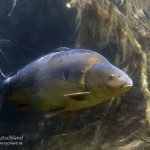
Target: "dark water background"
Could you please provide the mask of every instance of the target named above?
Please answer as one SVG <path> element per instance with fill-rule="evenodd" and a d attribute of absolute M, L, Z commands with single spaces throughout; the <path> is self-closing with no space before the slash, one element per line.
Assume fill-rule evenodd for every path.
<path fill-rule="evenodd" d="M 12 8 L 14 0 L 0 0 L 0 9 L 0 68 L 5 75 L 10 76 L 14 74 L 20 69 L 30 62 L 31 62 L 39 57 L 48 53 L 59 47 L 69 47 L 74 48 L 76 39 L 75 25 L 76 9 L 67 10 L 65 5 L 68 0 L 18 0 L 10 16 L 8 16 Z M 61 115 L 48 119 L 44 118 L 44 114 L 35 110 L 19 111 L 16 110 L 16 104 L 12 102 L 5 105 L 0 112 L 0 136 L 7 136 L 12 135 L 19 136 L 23 135 L 23 146 L 1 146 L 0 144 L 0 149 L 13 150 L 23 149 L 28 150 L 32 149 L 38 150 L 53 149 L 59 150 L 60 147 L 54 144 L 50 144 L 50 137 L 56 135 L 77 131 L 89 124 L 101 118 L 101 115 L 92 115 L 95 114 L 101 114 L 105 107 L 101 109 L 101 111 L 97 108 L 91 111 L 85 110 L 77 112 L 69 117 L 65 117 Z"/>
<path fill-rule="evenodd" d="M 6 75 L 10 76 L 16 73 L 16 71 L 35 59 L 50 52 L 59 47 L 68 47 L 75 48 L 76 37 L 75 26 L 76 9 L 66 9 L 65 3 L 69 0 L 18 0 L 10 16 L 7 15 L 12 11 L 12 6 L 15 0 L 0 0 L 0 68 Z M 43 117 L 43 113 L 34 110 L 20 111 L 16 111 L 16 103 L 9 103 L 3 107 L 0 113 L 0 136 L 14 135 L 19 136 L 23 135 L 24 139 L 23 142 L 23 146 L 0 146 L 0 149 L 13 150 L 23 149 L 26 150 L 48 150 L 60 150 L 61 144 L 58 147 L 57 142 L 51 143 L 51 136 L 68 133 L 75 131 L 78 131 L 89 124 L 102 119 L 104 111 L 108 103 L 102 105 L 91 109 L 87 109 L 79 111 L 69 117 L 65 117 L 60 115 L 49 119 Z M 133 107 L 134 103 L 134 97 L 141 99 L 144 97 L 139 97 L 135 94 L 129 97 L 131 100 L 128 105 L 123 101 L 122 107 L 118 108 L 121 113 L 116 113 L 111 127 L 111 131 L 104 137 L 102 139 L 106 138 L 112 140 L 112 141 L 124 132 L 125 128 L 121 128 L 118 124 L 117 131 L 116 128 L 118 122 L 117 118 L 120 118 L 121 114 L 125 114 L 124 118 L 119 123 L 124 123 L 123 121 L 135 116 L 143 116 L 144 112 L 143 110 L 137 111 L 135 107 Z M 113 61 L 113 54 L 116 47 L 112 44 L 105 47 L 105 52 L 101 53 L 111 61 Z M 81 137 L 77 135 L 76 139 L 69 139 L 71 144 L 74 145 L 74 140 L 81 142 L 85 145 L 87 145 L 81 140 L 83 135 Z M 90 140 L 94 129 L 84 134 L 85 138 Z M 130 126 L 136 130 L 138 126 L 141 130 L 141 122 L 139 121 L 135 126 Z M 130 129 L 124 134 L 130 135 Z M 106 123 L 110 119 L 111 115 L 106 119 Z M 80 148 L 75 150 L 81 150 Z"/>
<path fill-rule="evenodd" d="M 0 53 L 0 66 L 4 73 L 9 73 L 17 70 L 22 67 L 29 62 L 40 56 L 48 53 L 58 47 L 63 46 L 74 47 L 75 40 L 75 36 L 72 36 L 74 32 L 75 28 L 75 9 L 71 10 L 66 9 L 65 1 L 58 0 L 52 1 L 54 0 L 18 0 L 14 9 L 11 15 L 7 16 L 10 9 L 9 8 L 12 4 L 13 0 L 0 0 L 0 3 L 5 3 L 6 6 L 0 5 L 0 10 L 3 10 L 0 17 L 0 39 L 6 39 L 11 41 L 9 42 L 0 42 L 0 48 L 5 55 L 5 57 Z"/>
<path fill-rule="evenodd" d="M 14 75 L 16 71 L 35 59 L 52 51 L 56 48 L 65 46 L 70 47 L 74 47 L 75 43 L 75 36 L 74 32 L 75 28 L 75 9 L 70 10 L 66 9 L 65 4 L 68 1 L 54 0 L 18 0 L 10 16 L 7 16 L 12 8 L 14 0 L 0 0 L 0 59 L 0 67 L 4 74 L 9 76 Z M 34 145 L 38 145 L 48 136 L 53 135 L 57 133 L 62 133 L 64 129 L 60 129 L 55 124 L 62 124 L 59 117 L 52 118 L 49 123 L 49 120 L 44 118 L 42 113 L 32 110 L 21 112 L 16 111 L 16 104 L 12 103 L 9 103 L 1 110 L 0 115 L 0 136 L 16 135 L 17 136 L 24 135 L 24 141 L 23 147 L 15 146 L 5 146 L 0 148 L 7 149 L 34 149 Z"/>

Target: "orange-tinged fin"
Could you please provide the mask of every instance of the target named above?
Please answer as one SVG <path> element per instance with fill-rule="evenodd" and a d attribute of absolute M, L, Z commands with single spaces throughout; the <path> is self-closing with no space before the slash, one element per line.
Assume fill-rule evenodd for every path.
<path fill-rule="evenodd" d="M 90 92 L 80 92 L 76 93 L 67 94 L 63 95 L 66 96 L 79 101 L 85 100 L 87 97 L 88 96 L 92 93 Z"/>
<path fill-rule="evenodd" d="M 61 108 L 62 109 L 58 109 L 52 110 L 45 114 L 44 117 L 49 118 L 50 118 L 63 112 L 65 110 Z"/>
<path fill-rule="evenodd" d="M 75 111 L 65 111 L 61 114 L 66 117 L 70 117 L 73 113 Z"/>
<path fill-rule="evenodd" d="M 24 111 L 32 108 L 30 105 L 26 104 L 19 104 L 16 108 L 16 110 L 20 111 Z"/>

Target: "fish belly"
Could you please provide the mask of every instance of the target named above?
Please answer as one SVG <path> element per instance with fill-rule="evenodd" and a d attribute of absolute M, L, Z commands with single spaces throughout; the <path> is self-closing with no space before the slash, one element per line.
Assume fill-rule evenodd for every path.
<path fill-rule="evenodd" d="M 46 83 L 45 83 L 42 85 L 40 85 L 36 92 L 32 93 L 30 99 L 31 99 L 30 102 L 33 107 L 39 110 L 43 111 L 47 111 L 59 108 L 64 108 L 64 109 L 70 105 L 67 104 L 76 101 L 68 97 L 66 97 L 63 95 L 70 93 L 78 92 L 82 91 L 83 87 L 77 83 L 75 82 L 71 82 L 65 81 L 61 79 L 59 79 L 55 78 L 57 79 L 52 79 Z M 81 102 L 76 102 L 79 103 Z"/>
<path fill-rule="evenodd" d="M 103 101 L 107 99 L 103 98 L 98 98 L 91 94 L 92 95 L 87 96 L 87 98 L 83 100 L 77 100 L 64 96 L 64 95 L 73 93 L 84 92 L 85 90 L 85 86 L 78 82 L 71 82 L 67 81 L 57 78 L 53 78 L 40 82 L 41 83 L 37 83 L 33 86 L 28 87 L 24 88 L 23 87 L 15 90 L 12 95 L 9 96 L 10 101 L 11 100 L 13 99 L 18 102 L 22 104 L 29 104 L 31 107 L 41 111 L 47 112 L 51 110 L 60 109 L 60 108 L 65 110 L 63 111 L 72 111 L 79 110 L 79 109 L 91 107 L 103 102 Z"/>

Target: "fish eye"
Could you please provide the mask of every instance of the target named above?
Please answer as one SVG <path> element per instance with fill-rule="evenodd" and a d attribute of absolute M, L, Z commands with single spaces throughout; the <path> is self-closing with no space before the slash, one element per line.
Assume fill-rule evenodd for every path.
<path fill-rule="evenodd" d="M 119 78 L 122 76 L 119 74 L 116 76 Z"/>
<path fill-rule="evenodd" d="M 113 74 L 109 76 L 109 80 L 113 80 L 115 78 L 115 74 Z"/>

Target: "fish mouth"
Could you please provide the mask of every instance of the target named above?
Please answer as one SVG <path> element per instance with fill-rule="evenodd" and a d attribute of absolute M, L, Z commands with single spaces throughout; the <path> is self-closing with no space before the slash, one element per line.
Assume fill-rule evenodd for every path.
<path fill-rule="evenodd" d="M 125 92 L 131 89 L 133 85 L 134 84 L 130 84 L 124 83 L 125 84 L 121 85 L 120 89 L 124 92 Z"/>

